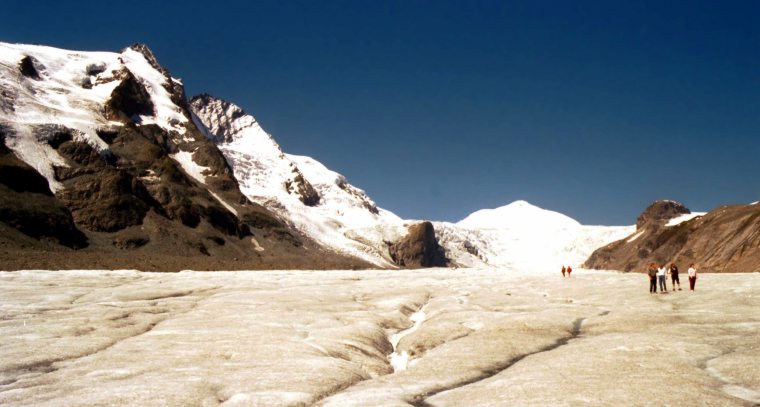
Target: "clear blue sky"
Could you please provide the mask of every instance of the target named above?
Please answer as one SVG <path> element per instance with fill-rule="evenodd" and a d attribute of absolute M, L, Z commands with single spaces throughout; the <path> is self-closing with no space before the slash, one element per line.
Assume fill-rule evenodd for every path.
<path fill-rule="evenodd" d="M 72 49 L 116 51 L 135 42 L 146 42 L 172 74 L 183 79 L 189 96 L 203 91 L 230 100 L 255 116 L 287 152 L 312 156 L 366 191 L 379 205 L 403 217 L 455 221 L 478 209 L 500 206 L 521 198 L 589 224 L 629 224 L 654 199 L 675 199 L 698 211 L 729 203 L 747 203 L 760 199 L 760 1 L 715 1 L 533 1 L 511 2 L 384 1 L 158 2 L 57 2 L 3 1 L 0 41 L 38 43 Z"/>

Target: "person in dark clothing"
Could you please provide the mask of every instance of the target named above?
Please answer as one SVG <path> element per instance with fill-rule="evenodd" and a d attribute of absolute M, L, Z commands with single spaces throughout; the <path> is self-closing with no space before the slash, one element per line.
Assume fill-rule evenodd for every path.
<path fill-rule="evenodd" d="M 670 271 L 672 282 L 672 290 L 676 292 L 676 283 L 678 286 L 678 290 L 680 291 L 681 290 L 679 277 L 679 271 L 677 265 L 673 262 L 670 267 Z"/>
<path fill-rule="evenodd" d="M 657 273 L 658 269 L 655 263 L 651 263 L 649 266 L 648 271 L 648 275 L 650 282 L 650 293 L 656 293 L 657 291 Z"/>
<path fill-rule="evenodd" d="M 565 277 L 566 273 L 566 269 L 564 265 L 563 264 L 561 271 L 563 277 Z"/>

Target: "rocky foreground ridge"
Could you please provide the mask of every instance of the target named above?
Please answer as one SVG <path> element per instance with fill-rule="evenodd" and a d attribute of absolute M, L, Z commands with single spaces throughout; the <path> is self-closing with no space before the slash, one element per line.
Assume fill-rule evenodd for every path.
<path fill-rule="evenodd" d="M 672 201 L 657 201 L 648 207 L 637 219 L 637 231 L 632 235 L 597 249 L 586 262 L 583 267 L 602 269 L 612 269 L 628 271 L 644 271 L 650 262 L 667 263 L 675 262 L 684 270 L 691 263 L 697 264 L 700 270 L 715 272 L 760 272 L 760 205 L 756 203 L 747 205 L 730 205 L 722 206 L 704 214 L 689 217 L 690 210 L 682 204 Z"/>

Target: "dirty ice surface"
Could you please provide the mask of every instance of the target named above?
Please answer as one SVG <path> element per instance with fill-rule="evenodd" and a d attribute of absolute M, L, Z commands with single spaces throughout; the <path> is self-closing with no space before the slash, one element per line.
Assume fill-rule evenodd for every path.
<path fill-rule="evenodd" d="M 0 273 L 0 405 L 58 406 L 101 405 L 235 406 L 240 405 L 420 406 L 505 405 L 753 405 L 760 403 L 760 281 L 758 274 L 701 274 L 696 289 L 650 295 L 644 275 L 578 270 L 569 279 L 556 275 L 526 275 L 515 270 L 438 269 L 417 271 L 239 272 L 155 274 L 124 271 L 74 272 L 29 271 Z M 406 356 L 394 373 L 393 354 Z"/>

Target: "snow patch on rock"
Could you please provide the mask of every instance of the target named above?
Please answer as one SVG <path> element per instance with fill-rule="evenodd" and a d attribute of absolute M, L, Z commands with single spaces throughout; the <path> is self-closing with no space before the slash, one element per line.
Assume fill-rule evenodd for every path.
<path fill-rule="evenodd" d="M 676 217 L 669 220 L 665 226 L 669 227 L 671 226 L 675 226 L 706 214 L 706 212 L 693 212 L 688 214 L 684 214 Z"/>
<path fill-rule="evenodd" d="M 185 173 L 201 184 L 206 184 L 206 176 L 204 173 L 210 170 L 210 168 L 198 165 L 193 159 L 194 152 L 180 151 L 178 153 L 170 155 L 170 157 L 180 164 L 181 168 L 185 171 Z"/>

